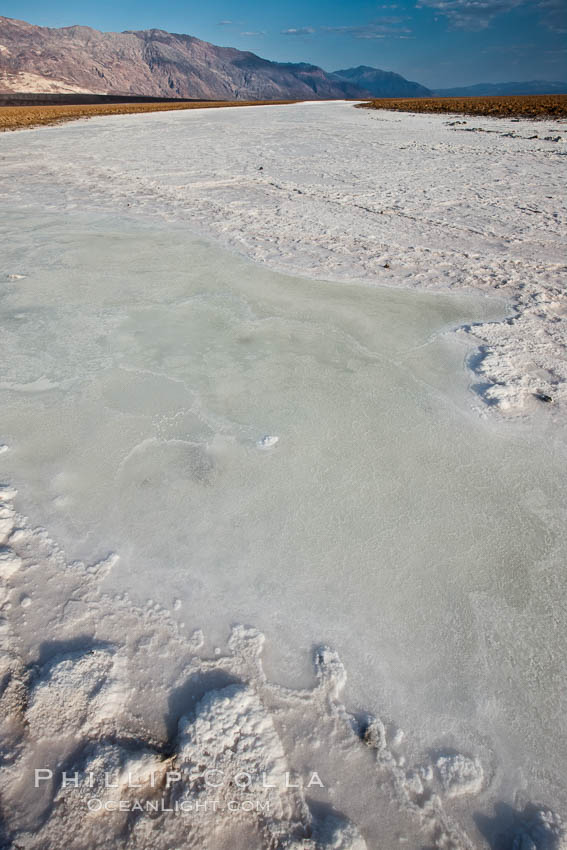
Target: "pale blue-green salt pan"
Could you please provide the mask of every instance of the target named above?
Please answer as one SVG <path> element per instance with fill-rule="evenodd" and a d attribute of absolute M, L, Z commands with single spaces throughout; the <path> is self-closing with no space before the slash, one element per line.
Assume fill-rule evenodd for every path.
<path fill-rule="evenodd" d="M 483 846 L 472 815 L 516 794 L 559 810 L 565 804 L 567 635 L 564 622 L 566 469 L 565 444 L 543 417 L 515 423 L 491 417 L 470 385 L 476 381 L 466 364 L 473 350 L 458 326 L 502 316 L 507 305 L 478 296 L 421 294 L 359 284 L 317 282 L 274 273 L 192 238 L 182 229 L 76 213 L 73 217 L 16 215 L 2 222 L 5 249 L 0 270 L 0 430 L 2 479 L 18 490 L 14 506 L 62 548 L 66 562 L 101 563 L 113 553 L 102 588 L 111 598 L 123 594 L 146 611 L 160 605 L 188 637 L 200 628 L 205 638 L 195 650 L 211 656 L 224 645 L 234 623 L 253 626 L 265 635 L 264 667 L 269 680 L 294 688 L 312 685 L 312 647 L 327 643 L 339 654 L 348 675 L 343 699 L 349 710 L 379 715 L 405 731 L 409 758 L 418 765 L 427 753 L 447 797 L 468 800 L 455 814 L 474 846 Z M 124 690 L 149 729 L 160 726 L 150 687 L 136 690 L 135 678 Z M 355 810 L 362 789 L 334 791 L 333 806 Z M 59 640 L 64 615 L 48 623 L 42 641 Z M 79 584 L 68 602 L 83 605 Z M 156 664 L 168 665 L 156 641 Z M 405 846 L 421 846 L 414 834 Z"/>

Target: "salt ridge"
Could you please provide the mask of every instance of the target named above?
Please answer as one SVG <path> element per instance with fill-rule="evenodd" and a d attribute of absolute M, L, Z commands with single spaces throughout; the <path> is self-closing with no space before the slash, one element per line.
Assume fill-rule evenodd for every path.
<path fill-rule="evenodd" d="M 106 595 L 100 585 L 116 559 L 112 556 L 97 564 L 69 563 L 43 530 L 34 530 L 11 506 L 15 491 L 4 488 L 0 494 L 7 569 L 2 569 L 2 737 L 6 767 L 1 784 L 6 813 L 4 841 L 15 840 L 25 848 L 101 847 L 118 835 L 132 847 L 170 848 L 183 839 L 185 847 L 201 847 L 215 835 L 216 847 L 265 847 L 362 850 L 376 845 L 363 839 L 358 827 L 340 809 L 339 788 L 328 789 L 336 809 L 308 802 L 330 768 L 319 748 L 332 740 L 341 762 L 349 755 L 343 775 L 359 775 L 365 787 L 365 805 L 374 815 L 394 810 L 404 845 L 413 847 L 418 834 L 436 847 L 470 850 L 474 845 L 451 814 L 452 799 L 477 793 L 491 780 L 477 759 L 458 753 L 406 764 L 402 734 L 377 717 L 354 718 L 340 701 L 346 675 L 337 654 L 323 646 L 315 654 L 317 685 L 312 691 L 283 688 L 267 681 L 262 669 L 263 636 L 252 628 L 235 627 L 221 657 L 212 659 L 196 654 L 202 638 L 185 636 L 163 608 L 134 606 L 125 594 L 120 599 Z M 170 718 L 171 734 L 147 727 L 137 712 L 132 680 L 140 691 L 151 685 L 157 703 L 176 690 L 185 696 Z M 534 848 L 560 848 L 564 835 L 561 819 L 541 808 L 515 838 L 534 837 Z M 295 727 L 298 713 L 303 717 L 304 743 L 310 751 L 311 772 L 298 772 L 287 726 Z M 202 782 L 203 764 L 216 770 L 213 790 Z M 126 801 L 122 812 L 100 810 L 114 800 Z M 263 810 L 243 808 L 244 800 L 263 801 Z M 192 818 L 174 815 L 183 801 Z M 55 621 L 52 641 L 41 641 Z M 111 788 L 101 781 L 106 771 L 111 777 Z M 149 805 L 152 817 L 139 811 Z M 72 780 L 62 781 L 62 770 Z"/>
<path fill-rule="evenodd" d="M 566 121 L 472 118 L 456 123 L 450 116 L 371 112 L 346 103 L 308 103 L 295 106 L 208 111 L 92 119 L 89 123 L 37 131 L 25 157 L 20 156 L 21 133 L 2 139 L 11 202 L 41 189 L 57 210 L 86 205 L 188 222 L 195 231 L 216 238 L 251 259 L 287 273 L 334 280 L 357 279 L 397 286 L 436 289 L 473 289 L 510 298 L 517 314 L 509 320 L 462 329 L 481 345 L 482 357 L 475 359 L 479 392 L 489 404 L 510 415 L 521 415 L 549 400 L 561 411 L 567 397 L 567 304 L 561 278 L 567 272 L 562 244 L 567 214 L 560 176 L 567 143 Z M 144 158 L 122 156 L 128 145 L 145 149 Z M 161 145 L 152 145 L 150 136 L 160 130 Z"/>

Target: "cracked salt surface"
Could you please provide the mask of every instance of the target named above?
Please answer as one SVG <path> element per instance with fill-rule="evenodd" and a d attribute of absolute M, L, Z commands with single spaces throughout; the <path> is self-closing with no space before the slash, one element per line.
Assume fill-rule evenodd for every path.
<path fill-rule="evenodd" d="M 272 820 L 203 818 L 194 826 L 193 847 L 216 825 L 218 844 L 244 847 L 268 844 L 278 832 L 332 846 L 373 847 L 402 837 L 417 848 L 424 833 L 465 848 L 481 842 L 472 815 L 516 794 L 561 809 L 565 730 L 556 713 L 559 671 L 567 655 L 560 617 L 562 570 L 565 448 L 543 415 L 528 426 L 482 420 L 463 364 L 470 352 L 449 330 L 465 321 L 495 319 L 504 305 L 465 296 L 443 296 L 285 278 L 191 240 L 184 231 L 101 216 L 26 216 L 6 223 L 14 253 L 42 258 L 32 273 L 2 298 L 2 433 L 10 450 L 2 456 L 2 475 L 19 487 L 4 490 L 2 577 L 6 583 L 6 698 L 22 716 L 7 726 L 8 799 L 22 798 L 35 817 L 17 811 L 8 827 L 37 847 L 61 831 L 62 811 L 75 829 L 77 794 L 55 784 L 38 801 L 24 785 L 36 760 L 88 773 L 90 763 L 126 774 L 130 758 L 140 772 L 171 757 L 176 768 L 186 763 L 182 716 L 189 710 L 194 725 L 204 711 L 212 737 L 233 766 L 252 757 L 256 777 L 272 764 L 307 775 L 315 769 L 325 774 L 325 792 L 283 790 Z M 252 752 L 219 743 L 225 715 L 240 729 L 247 714 L 263 716 Z M 226 641 L 233 623 L 250 623 L 266 637 L 262 668 L 251 672 L 244 631 Z M 316 653 L 319 674 L 335 695 L 326 709 L 313 687 L 309 650 L 324 639 L 340 654 Z M 395 719 L 409 734 L 374 719 L 351 715 L 343 706 Z M 149 826 L 142 817 L 129 835 L 130 846 L 143 846 Z M 278 451 L 257 452 L 258 435 L 267 424 L 269 444 L 279 434 Z M 50 533 L 37 532 L 9 506 L 13 500 Z M 93 841 L 100 820 L 92 816 L 75 846 Z M 178 835 L 163 814 L 164 847 Z M 186 683 L 209 672 L 215 676 L 195 690 Z M 40 394 L 26 391 L 40 377 L 46 387 Z M 328 733 L 337 752 L 321 752 Z M 349 751 L 348 784 L 340 753 Z M 552 737 L 539 735 L 539 724 L 554 730 Z M 116 817 L 107 830 L 125 828 Z"/>
<path fill-rule="evenodd" d="M 0 417 L 1 478 L 14 486 L 0 493 L 3 671 L 2 684 L 5 834 L 24 847 L 102 847 L 125 837 L 129 847 L 381 847 L 486 847 L 502 841 L 556 850 L 564 839 L 566 736 L 563 687 L 567 651 L 562 602 L 565 597 L 565 445 L 544 404 L 526 424 L 483 418 L 464 363 L 472 357 L 471 334 L 445 333 L 458 326 L 498 328 L 507 305 L 461 294 L 439 295 L 285 278 L 195 241 L 180 226 L 92 213 L 46 214 L 28 197 L 29 208 L 2 218 L 3 256 Z M 88 788 L 61 787 L 60 770 L 118 774 L 121 799 L 208 801 L 211 791 L 189 775 L 212 757 L 231 780 L 245 762 L 261 802 L 270 794 L 270 815 L 194 809 L 190 819 L 135 811 L 85 815 Z M 29 782 L 37 765 L 52 769 L 55 781 L 35 791 Z M 128 789 L 127 776 L 153 773 L 157 788 Z M 165 788 L 167 770 L 183 773 L 179 786 Z M 285 788 L 285 773 L 299 776 L 299 789 Z M 261 777 L 274 774 L 276 790 L 265 792 Z M 31 149 L 46 144 L 47 136 L 29 135 Z M 277 436 L 278 446 L 262 452 L 261 440 Z M 314 770 L 326 786 L 307 785 Z"/>
<path fill-rule="evenodd" d="M 475 846 L 459 823 L 462 816 L 453 799 L 477 794 L 488 780 L 478 758 L 448 752 L 442 756 L 408 753 L 402 732 L 385 724 L 379 717 L 350 715 L 342 701 L 346 673 L 336 653 L 324 646 L 315 652 L 316 683 L 308 690 L 282 688 L 267 681 L 262 668 L 263 636 L 253 628 L 233 628 L 222 659 L 195 656 L 202 637 L 187 640 L 167 610 L 155 605 L 136 606 L 126 594 L 114 599 L 102 592 L 101 581 L 108 572 L 109 562 L 69 564 L 43 531 L 34 530 L 9 505 L 15 494 L 0 488 L 0 512 L 22 527 L 9 549 L 22 561 L 16 575 L 1 585 L 11 599 L 19 597 L 25 612 L 15 612 L 0 634 L 2 683 L 0 732 L 4 757 L 2 846 L 34 848 L 71 848 L 125 846 L 132 848 L 268 848 L 358 850 L 399 844 L 418 850 L 426 840 L 434 847 L 470 850 Z M 559 850 L 565 837 L 561 818 L 545 807 L 529 806 L 493 819 L 500 830 L 505 823 L 510 846 Z M 478 821 L 485 836 L 496 834 L 489 816 Z M 143 701 L 151 694 L 153 724 Z M 77 601 L 71 612 L 65 599 L 72 595 Z M 11 612 L 11 601 L 3 605 L 4 616 Z"/>
<path fill-rule="evenodd" d="M 475 326 L 469 330 L 486 351 L 478 367 L 482 397 L 508 415 L 520 416 L 541 404 L 541 394 L 553 399 L 553 415 L 561 415 L 567 396 L 567 352 L 564 237 L 567 211 L 562 175 L 567 142 L 566 121 L 475 118 L 472 127 L 457 127 L 443 115 L 414 115 L 353 108 L 352 103 L 308 103 L 282 107 L 211 110 L 93 119 L 56 128 L 5 134 L 1 141 L 6 201 L 34 204 L 37 192 L 51 209 L 122 209 L 136 215 L 157 215 L 169 221 L 183 221 L 208 238 L 211 234 L 235 250 L 276 270 L 324 279 L 365 279 L 397 286 L 442 290 L 471 288 L 513 299 L 517 313 L 510 322 Z M 18 257 L 8 272 L 25 272 Z"/>

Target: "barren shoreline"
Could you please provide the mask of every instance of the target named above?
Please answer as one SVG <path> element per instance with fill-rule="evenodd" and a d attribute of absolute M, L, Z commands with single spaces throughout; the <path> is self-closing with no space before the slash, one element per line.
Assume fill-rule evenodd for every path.
<path fill-rule="evenodd" d="M 519 96 L 450 97 L 418 98 L 379 98 L 359 105 L 364 108 L 406 112 L 438 114 L 458 114 L 474 116 L 533 119 L 538 120 L 548 118 L 567 118 L 567 95 L 523 95 Z"/>
<path fill-rule="evenodd" d="M 567 118 L 567 95 L 536 95 L 532 96 L 512 96 L 453 98 L 380 98 L 354 104 L 359 108 L 415 113 L 442 114 L 455 114 L 485 117 L 535 119 L 533 120 Z M 6 106 L 0 107 L 0 131 L 32 128 L 40 126 L 48 126 L 78 119 L 101 116 L 137 114 L 194 109 L 220 108 L 246 106 L 287 105 L 302 102 L 297 100 L 255 101 L 193 101 L 138 103 L 54 104 Z"/>
<path fill-rule="evenodd" d="M 283 105 L 298 102 L 293 100 L 284 101 L 223 101 L 143 103 L 62 105 L 6 106 L 0 107 L 0 131 L 23 129 L 47 125 L 52 125 L 74 120 L 102 116 L 125 115 L 194 109 L 206 109 L 246 106 Z"/>

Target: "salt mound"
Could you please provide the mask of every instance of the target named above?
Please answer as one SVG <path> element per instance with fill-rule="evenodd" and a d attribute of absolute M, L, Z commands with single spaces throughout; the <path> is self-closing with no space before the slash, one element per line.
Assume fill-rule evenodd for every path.
<path fill-rule="evenodd" d="M 125 595 L 113 599 L 100 592 L 111 556 L 90 567 L 80 562 L 69 564 L 43 531 L 31 531 L 22 516 L 13 516 L 25 533 L 5 548 L 26 567 L 13 574 L 6 593 L 21 604 L 5 606 L 10 650 L 2 661 L 1 728 L 7 767 L 0 785 L 6 804 L 6 835 L 31 850 L 103 848 L 125 839 L 132 850 L 168 850 L 172 847 L 250 850 L 271 847 L 292 850 L 366 850 L 371 846 L 390 846 L 402 836 L 406 847 L 416 850 L 426 838 L 457 850 L 469 850 L 473 845 L 451 813 L 451 798 L 480 790 L 484 774 L 479 759 L 458 754 L 440 757 L 433 765 L 422 758 L 414 763 L 404 735 L 375 716 L 363 722 L 351 715 L 342 701 L 347 672 L 336 651 L 323 645 L 314 652 L 316 686 L 310 690 L 283 688 L 268 682 L 262 668 L 263 635 L 256 629 L 236 625 L 222 654 L 210 659 L 196 655 L 204 640 L 201 632 L 182 634 L 168 613 L 155 604 L 139 609 Z M 59 641 L 44 641 L 53 620 L 59 623 Z M 162 715 L 176 721 L 169 734 Z M 24 659 L 40 656 L 31 666 Z"/>
<path fill-rule="evenodd" d="M 483 786 L 484 773 L 481 765 L 477 759 L 467 757 L 461 754 L 440 757 L 437 761 L 436 766 L 442 787 L 449 796 L 458 796 L 473 793 L 479 793 Z"/>
<path fill-rule="evenodd" d="M 257 444 L 259 448 L 268 449 L 274 447 L 279 441 L 279 437 L 274 435 L 265 435 L 259 440 Z"/>

